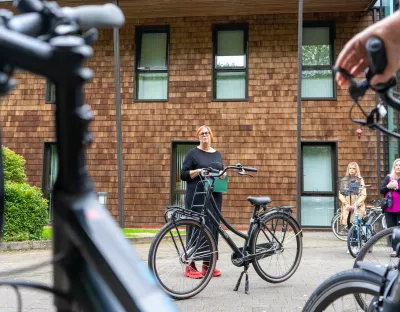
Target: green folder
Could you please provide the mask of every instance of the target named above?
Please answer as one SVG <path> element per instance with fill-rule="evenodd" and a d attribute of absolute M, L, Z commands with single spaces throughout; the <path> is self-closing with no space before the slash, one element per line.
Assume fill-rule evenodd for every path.
<path fill-rule="evenodd" d="M 215 178 L 214 187 L 214 192 L 227 193 L 228 185 L 228 175 L 224 178 L 225 179 Z M 209 183 L 204 183 L 206 191 L 212 182 L 212 180 L 211 179 L 207 179 L 209 180 Z"/>

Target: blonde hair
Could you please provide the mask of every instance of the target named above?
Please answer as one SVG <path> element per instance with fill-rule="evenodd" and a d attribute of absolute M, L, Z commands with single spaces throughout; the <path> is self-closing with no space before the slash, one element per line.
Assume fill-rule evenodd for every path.
<path fill-rule="evenodd" d="M 209 131 L 210 135 L 210 138 L 213 139 L 213 135 L 212 131 L 210 127 L 206 125 L 204 125 L 200 126 L 197 130 L 196 135 L 196 137 L 199 137 L 201 129 L 204 128 L 205 128 Z"/>
<path fill-rule="evenodd" d="M 397 179 L 395 171 L 395 165 L 397 161 L 400 161 L 400 158 L 399 158 L 395 160 L 394 161 L 392 167 L 391 173 L 389 175 L 391 179 L 397 180 Z"/>
<path fill-rule="evenodd" d="M 355 162 L 350 162 L 347 167 L 347 168 L 345 176 L 350 176 L 349 171 L 350 166 L 352 166 L 356 167 L 356 177 L 357 177 L 361 178 L 361 174 L 360 172 L 359 165 Z"/>

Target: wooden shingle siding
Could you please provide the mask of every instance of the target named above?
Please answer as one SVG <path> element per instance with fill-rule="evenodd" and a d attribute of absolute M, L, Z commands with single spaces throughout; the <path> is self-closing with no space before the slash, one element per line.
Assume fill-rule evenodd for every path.
<path fill-rule="evenodd" d="M 240 228 L 247 225 L 252 206 L 245 200 L 249 196 L 271 196 L 275 205 L 296 205 L 297 62 L 297 14 L 217 17 L 188 17 L 153 19 L 134 19 L 128 16 L 126 25 L 120 30 L 121 70 L 121 87 L 125 220 L 125 227 L 153 227 L 162 225 L 165 205 L 169 203 L 171 140 L 194 140 L 197 127 L 204 124 L 210 125 L 215 135 L 212 146 L 221 151 L 225 164 L 241 164 L 259 169 L 254 178 L 244 177 L 231 173 L 228 194 L 224 196 L 223 211 L 228 220 Z M 118 200 L 113 40 L 112 31 L 102 31 L 89 67 L 95 71 L 95 78 L 86 88 L 86 100 L 95 112 L 95 121 L 90 125 L 96 139 L 88 152 L 88 166 L 96 184 L 96 190 L 108 192 L 108 207 L 116 219 L 118 215 Z M 1 112 L 4 128 L 4 144 L 27 158 L 27 174 L 31 183 L 41 186 L 42 151 L 43 141 L 53 139 L 52 106 L 44 103 L 45 80 L 22 73 L 18 77 L 19 87 L 2 103 Z M 349 161 L 358 161 L 367 183 L 374 184 L 376 194 L 376 134 L 366 129 L 359 140 L 356 133 L 357 126 L 348 119 L 350 103 L 345 89 L 337 88 L 337 101 L 302 101 L 302 140 L 337 140 L 339 151 L 339 175 L 343 174 Z M 249 28 L 248 57 L 248 101 L 230 102 L 212 101 L 212 24 L 247 23 Z M 170 25 L 169 64 L 169 100 L 165 102 L 148 102 L 134 101 L 135 26 Z M 331 13 L 327 14 L 305 14 L 304 20 L 327 20 L 336 22 L 336 55 L 351 36 L 371 23 L 371 13 Z M 364 104 L 372 106 L 374 99 L 371 94 Z"/>

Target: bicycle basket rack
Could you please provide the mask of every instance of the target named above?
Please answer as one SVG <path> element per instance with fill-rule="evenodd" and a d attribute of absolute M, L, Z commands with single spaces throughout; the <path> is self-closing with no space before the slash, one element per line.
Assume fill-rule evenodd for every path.
<path fill-rule="evenodd" d="M 345 196 L 353 195 L 357 195 L 359 194 L 361 185 L 360 180 L 362 180 L 358 177 L 350 176 L 345 176 L 340 179 L 339 184 L 340 184 L 339 189 L 340 193 L 344 195 Z"/>
<path fill-rule="evenodd" d="M 171 205 L 173 206 L 166 206 L 166 210 L 164 214 L 164 218 L 166 222 L 173 220 L 175 221 L 183 219 L 188 219 L 188 218 L 197 220 L 201 222 L 205 216 L 203 213 L 199 213 L 183 207 L 175 205 Z"/>

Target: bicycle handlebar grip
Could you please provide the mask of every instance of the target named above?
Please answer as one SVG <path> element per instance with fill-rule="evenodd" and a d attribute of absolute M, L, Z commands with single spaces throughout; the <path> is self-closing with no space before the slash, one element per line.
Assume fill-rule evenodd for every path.
<path fill-rule="evenodd" d="M 22 13 L 40 12 L 42 11 L 44 7 L 42 2 L 39 0 L 14 0 L 13 5 Z"/>
<path fill-rule="evenodd" d="M 383 73 L 386 67 L 387 63 L 386 53 L 383 41 L 379 38 L 374 36 L 367 40 L 366 47 L 369 63 L 369 67 L 371 71 L 372 75 L 380 74 Z"/>
<path fill-rule="evenodd" d="M 243 167 L 243 168 L 245 171 L 256 172 L 258 171 L 257 168 Z"/>
<path fill-rule="evenodd" d="M 72 19 L 77 22 L 80 27 L 85 29 L 94 28 L 118 28 L 122 26 L 125 22 L 125 18 L 123 13 L 121 9 L 117 6 L 113 4 L 106 4 L 104 5 L 88 5 L 76 7 L 75 8 L 67 7 L 62 9 L 63 13 L 68 17 Z"/>
<path fill-rule="evenodd" d="M 43 19 L 40 13 L 29 13 L 18 15 L 9 20 L 7 24 L 8 29 L 27 35 L 34 37 L 41 35 L 43 31 Z"/>

